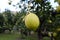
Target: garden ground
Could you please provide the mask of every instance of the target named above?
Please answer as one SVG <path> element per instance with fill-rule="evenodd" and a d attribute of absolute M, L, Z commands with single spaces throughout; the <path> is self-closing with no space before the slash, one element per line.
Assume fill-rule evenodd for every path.
<path fill-rule="evenodd" d="M 11 34 L 1 33 L 0 36 L 0 40 L 37 40 L 36 34 L 35 36 L 31 35 L 33 36 L 26 36 L 22 38 L 22 35 L 15 33 L 17 34 L 13 33 Z"/>

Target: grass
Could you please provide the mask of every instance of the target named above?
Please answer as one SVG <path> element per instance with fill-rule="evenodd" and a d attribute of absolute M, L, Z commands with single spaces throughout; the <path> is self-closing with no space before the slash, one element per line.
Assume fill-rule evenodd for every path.
<path fill-rule="evenodd" d="M 26 36 L 22 39 L 22 35 L 18 34 L 6 34 L 2 33 L 4 34 L 0 34 L 0 40 L 33 40 L 37 40 L 36 35 L 34 35 Z"/>
<path fill-rule="evenodd" d="M 23 35 L 24 39 L 22 40 L 38 40 L 38 38 L 36 34 L 32 34 L 34 35 L 25 36 L 25 38 Z M 21 39 L 21 36 L 20 37 Z"/>
<path fill-rule="evenodd" d="M 16 40 L 17 36 L 18 37 L 20 36 L 17 34 L 0 34 L 0 40 Z"/>
<path fill-rule="evenodd" d="M 0 40 L 38 40 L 38 38 L 36 34 L 28 36 L 24 36 L 24 34 L 22 39 L 22 35 L 18 34 L 6 34 L 2 33 L 4 34 L 0 34 Z"/>

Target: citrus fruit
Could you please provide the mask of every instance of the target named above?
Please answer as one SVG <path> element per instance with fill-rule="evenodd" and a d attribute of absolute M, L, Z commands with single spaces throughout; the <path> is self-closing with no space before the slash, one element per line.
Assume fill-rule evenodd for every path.
<path fill-rule="evenodd" d="M 25 24 L 28 29 L 32 30 L 36 30 L 38 27 L 40 23 L 39 19 L 37 15 L 33 13 L 29 13 L 29 14 L 25 16 Z"/>

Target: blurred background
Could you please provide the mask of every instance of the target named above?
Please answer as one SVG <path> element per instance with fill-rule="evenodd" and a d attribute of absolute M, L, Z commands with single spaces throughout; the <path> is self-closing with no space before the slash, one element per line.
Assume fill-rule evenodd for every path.
<path fill-rule="evenodd" d="M 60 38 L 60 0 L 0 0 L 0 40 L 59 40 Z M 40 23 L 39 27 L 34 31 L 30 29 L 27 28 L 25 24 L 25 17 L 29 12 L 33 12 L 32 13 L 37 15 L 39 17 Z M 36 19 L 34 16 L 34 21 Z M 31 15 L 30 18 L 32 18 Z"/>

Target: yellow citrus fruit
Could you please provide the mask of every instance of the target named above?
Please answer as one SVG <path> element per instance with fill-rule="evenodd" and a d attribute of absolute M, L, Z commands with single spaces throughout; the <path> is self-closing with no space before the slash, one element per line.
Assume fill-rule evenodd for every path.
<path fill-rule="evenodd" d="M 60 10 L 60 6 L 57 6 L 56 9 L 56 10 L 59 14 Z"/>
<path fill-rule="evenodd" d="M 33 13 L 28 13 L 30 14 L 26 15 L 25 20 L 25 24 L 28 29 L 32 30 L 36 30 L 38 27 L 40 23 L 39 19 L 37 15 Z"/>

